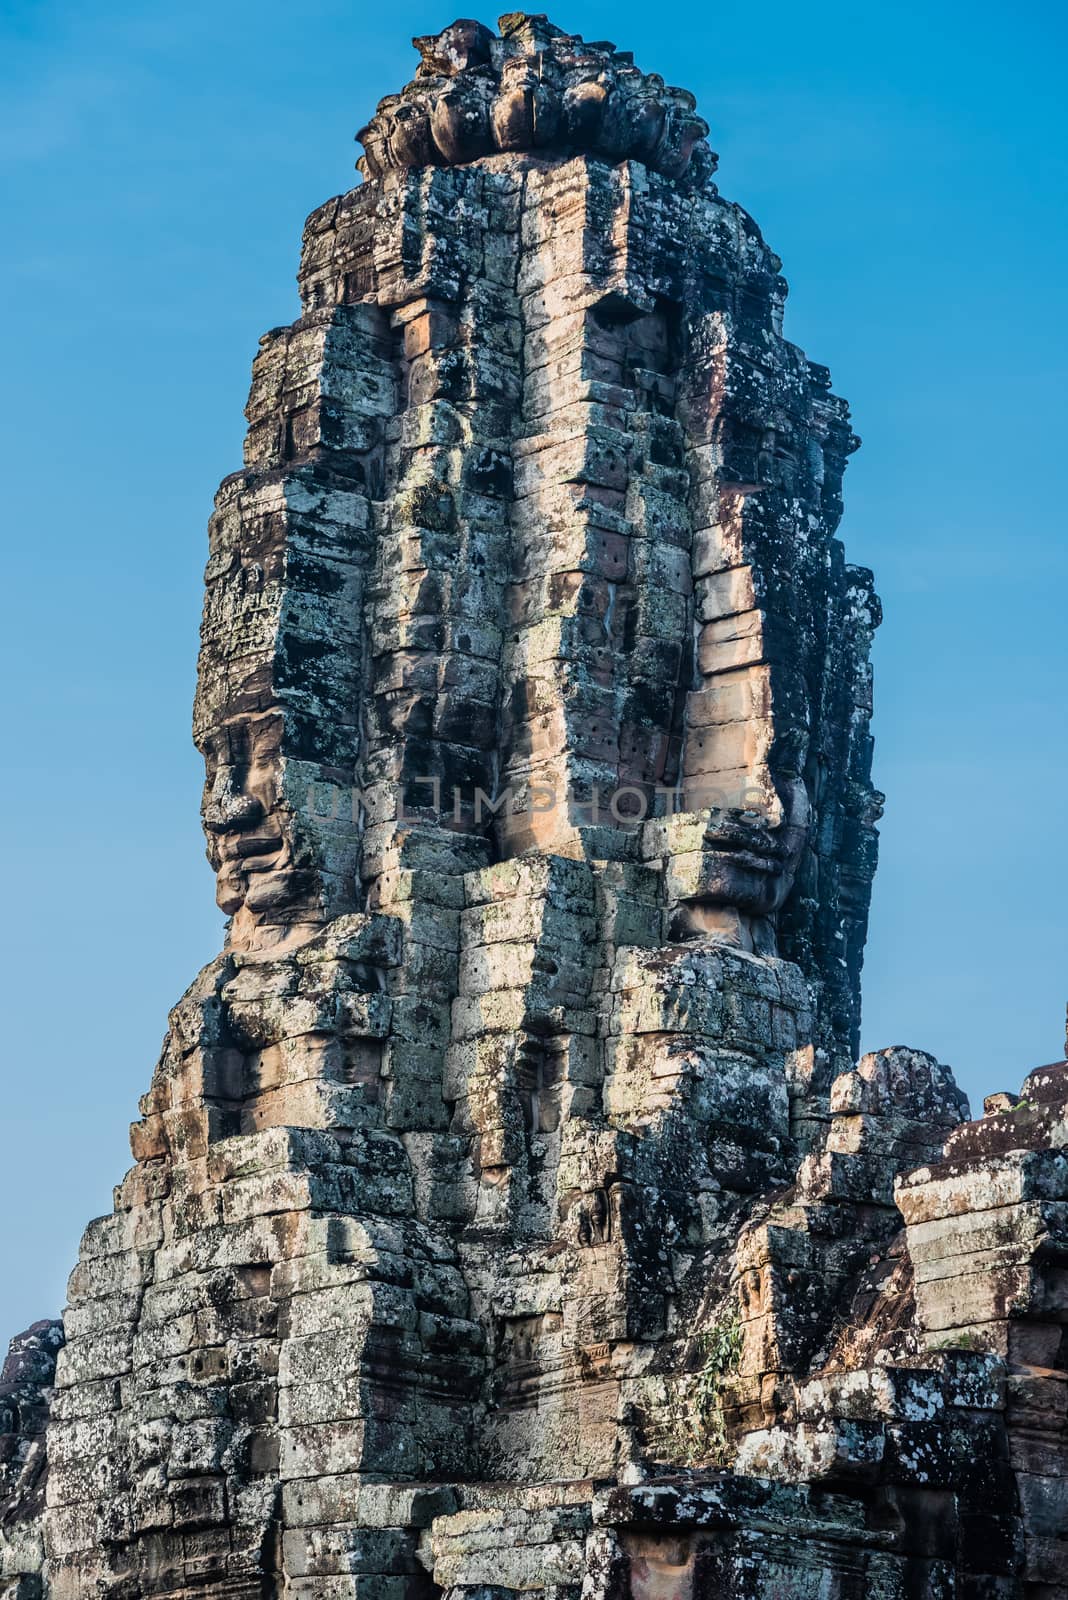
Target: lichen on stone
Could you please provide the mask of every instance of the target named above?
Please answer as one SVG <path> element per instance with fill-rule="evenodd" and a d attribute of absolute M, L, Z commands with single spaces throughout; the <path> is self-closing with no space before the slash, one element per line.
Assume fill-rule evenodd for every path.
<path fill-rule="evenodd" d="M 210 527 L 194 730 L 207 772 L 202 814 L 227 942 L 174 1006 L 111 1213 L 87 1226 L 63 1318 L 17 1340 L 0 1384 L 0 1600 L 504 1600 L 520 1591 L 549 1600 L 1067 1599 L 1068 1062 L 1038 1069 L 975 1122 L 948 1066 L 905 1045 L 858 1056 L 861 970 L 882 798 L 872 784 L 870 643 L 881 614 L 870 571 L 849 564 L 837 535 L 845 462 L 859 442 L 827 372 L 784 337 L 782 265 L 744 209 L 722 197 L 692 97 L 635 68 L 629 54 L 517 12 L 491 30 L 468 19 L 416 42 L 421 66 L 363 129 L 362 183 L 312 212 L 303 235 L 300 318 L 263 336 L 253 364 L 244 464 L 220 486 Z"/>

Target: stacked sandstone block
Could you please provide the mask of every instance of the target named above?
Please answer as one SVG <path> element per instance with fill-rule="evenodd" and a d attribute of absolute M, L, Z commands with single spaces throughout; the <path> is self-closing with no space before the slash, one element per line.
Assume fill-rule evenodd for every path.
<path fill-rule="evenodd" d="M 305 230 L 299 319 L 266 335 L 254 363 L 244 467 L 221 487 L 211 528 L 194 733 L 207 765 L 203 815 L 227 943 L 175 1008 L 111 1215 L 89 1225 L 72 1279 L 59 1360 L 0 1388 L 0 1594 L 6 1599 L 380 1600 L 663 1597 L 1062 1600 L 1065 1358 L 1062 1345 L 1065 1078 L 1054 1068 L 1032 1076 L 1024 1100 L 974 1125 L 946 1067 L 900 1047 L 853 1062 L 879 797 L 871 782 L 869 642 L 880 615 L 869 572 L 848 566 L 836 533 L 852 428 L 827 374 L 784 338 L 781 266 L 746 213 L 720 196 L 691 96 L 637 70 L 630 55 L 519 13 L 417 41 L 422 65 L 362 131 L 364 184 L 314 211 Z"/>

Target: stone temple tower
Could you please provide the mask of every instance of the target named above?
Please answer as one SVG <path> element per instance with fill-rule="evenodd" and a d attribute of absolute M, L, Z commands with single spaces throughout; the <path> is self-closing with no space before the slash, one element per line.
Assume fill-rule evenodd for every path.
<path fill-rule="evenodd" d="M 1043 1068 L 974 1124 L 946 1066 L 901 1046 L 856 1060 L 861 966 L 881 798 L 871 786 L 869 643 L 880 614 L 868 571 L 848 565 L 837 537 L 844 466 L 857 441 L 827 373 L 784 337 L 781 265 L 746 212 L 721 197 L 693 96 L 637 69 L 630 55 L 521 13 L 419 39 L 416 78 L 362 129 L 361 184 L 311 213 L 304 235 L 300 319 L 265 335 L 254 363 L 244 467 L 221 485 L 211 525 L 195 728 L 207 771 L 203 816 L 228 942 L 175 1006 L 112 1214 L 87 1228 L 62 1327 L 44 1322 L 17 1341 L 0 1382 L 0 1597 L 186 1600 L 510 1600 L 524 1590 L 555 1600 L 852 1600 L 1067 1600 L 1068 1556 L 1062 1505 L 1068 1431 L 1068 1066 Z"/>

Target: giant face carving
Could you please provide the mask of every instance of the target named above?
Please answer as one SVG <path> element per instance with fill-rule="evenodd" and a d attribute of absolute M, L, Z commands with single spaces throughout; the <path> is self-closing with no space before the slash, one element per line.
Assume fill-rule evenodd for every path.
<path fill-rule="evenodd" d="M 761 784 L 751 783 L 743 793 L 692 790 L 683 796 L 683 803 L 696 808 L 675 814 L 657 826 L 666 855 L 666 891 L 673 913 L 670 928 L 672 937 L 685 939 L 707 935 L 724 936 L 770 954 L 776 947 L 774 918 L 789 897 L 810 832 L 811 802 L 801 779 L 781 778 L 773 783 L 765 768 Z"/>
<path fill-rule="evenodd" d="M 340 765 L 327 741 L 337 733 L 325 707 L 324 687 L 335 658 L 309 644 L 295 624 L 306 598 L 290 569 L 289 550 L 295 538 L 293 520 L 273 483 L 255 497 L 238 478 L 225 484 L 213 519 L 193 733 L 206 765 L 202 814 L 209 860 L 217 875 L 217 904 L 231 919 L 229 944 L 242 949 L 272 948 L 292 934 L 305 933 L 352 905 L 352 835 L 337 805 L 321 818 L 312 803 L 317 785 L 330 780 L 337 797 Z M 304 669 L 302 649 L 312 662 Z"/>
<path fill-rule="evenodd" d="M 774 784 L 775 799 L 769 809 L 757 803 L 754 795 L 749 806 L 710 810 L 700 849 L 704 860 L 700 892 L 694 899 L 712 906 L 730 905 L 753 916 L 768 916 L 779 910 L 790 892 L 809 830 L 810 805 L 807 790 L 801 778 L 786 778 Z"/>
<path fill-rule="evenodd" d="M 306 937 L 326 921 L 355 908 L 361 830 L 352 803 L 351 768 L 330 759 L 329 740 L 335 726 L 312 704 L 309 715 L 284 702 L 288 666 L 281 646 L 244 676 L 237 676 L 242 665 L 214 647 L 202 650 L 195 738 L 206 762 L 202 812 L 209 861 L 216 873 L 217 905 L 231 918 L 228 943 L 238 949 L 273 949 L 286 940 Z"/>
<path fill-rule="evenodd" d="M 291 819 L 281 802 L 279 790 L 284 722 L 281 711 L 275 710 L 262 715 L 239 717 L 223 724 L 203 742 L 206 776 L 202 816 L 207 837 L 209 859 L 217 875 L 216 899 L 220 909 L 233 917 L 244 909 L 252 913 L 277 913 L 306 901 L 310 885 L 310 874 L 295 867 Z"/>

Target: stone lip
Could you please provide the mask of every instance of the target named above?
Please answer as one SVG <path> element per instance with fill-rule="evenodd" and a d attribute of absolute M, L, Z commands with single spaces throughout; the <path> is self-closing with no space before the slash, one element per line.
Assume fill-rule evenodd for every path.
<path fill-rule="evenodd" d="M 632 55 L 603 40 L 589 43 L 554 26 L 543 14 L 513 13 L 499 18 L 499 36 L 472 19 L 459 19 L 440 33 L 413 40 L 422 58 L 414 80 L 401 91 L 380 101 L 375 115 L 357 136 L 365 152 L 356 165 L 367 179 L 414 167 L 462 165 L 500 151 L 564 155 L 591 154 L 612 162 L 635 160 L 669 177 L 703 184 L 715 170 L 717 159 L 705 141 L 709 126 L 696 113 L 694 95 L 634 66 Z"/>

